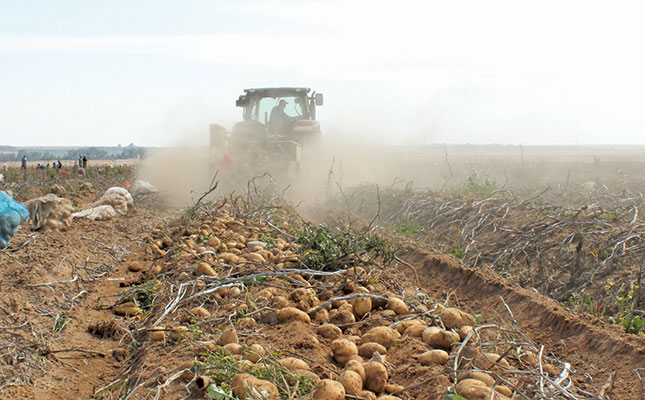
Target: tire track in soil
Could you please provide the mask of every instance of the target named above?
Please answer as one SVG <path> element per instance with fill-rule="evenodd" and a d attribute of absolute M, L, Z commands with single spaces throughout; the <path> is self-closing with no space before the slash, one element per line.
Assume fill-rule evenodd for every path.
<path fill-rule="evenodd" d="M 583 316 L 574 314 L 553 300 L 532 291 L 514 286 L 488 272 L 464 267 L 456 258 L 408 244 L 402 258 L 416 268 L 420 279 L 419 286 L 428 294 L 436 298 L 444 298 L 453 290 L 460 307 L 474 314 L 481 313 L 488 322 L 492 319 L 500 323 L 510 323 L 509 315 L 499 297 L 503 298 L 509 306 L 520 329 L 536 344 L 545 346 L 545 350 L 554 353 L 560 360 L 570 362 L 572 367 L 586 370 L 592 377 L 597 389 L 605 384 L 610 373 L 615 373 L 613 388 L 608 394 L 609 398 L 619 400 L 642 400 L 638 379 L 633 368 L 645 368 L 645 340 L 634 335 L 625 334 L 619 326 L 603 326 L 591 323 Z M 409 284 L 411 278 L 404 273 L 406 268 L 395 274 Z"/>

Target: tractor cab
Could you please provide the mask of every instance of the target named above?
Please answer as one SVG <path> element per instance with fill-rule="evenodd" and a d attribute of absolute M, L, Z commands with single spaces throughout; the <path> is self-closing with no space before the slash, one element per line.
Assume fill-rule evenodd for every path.
<path fill-rule="evenodd" d="M 217 169 L 236 181 L 242 176 L 256 176 L 268 171 L 273 176 L 294 177 L 300 174 L 301 148 L 314 145 L 320 137 L 320 125 L 316 118 L 316 107 L 323 104 L 323 95 L 312 91 L 308 88 L 262 88 L 258 89 L 245 89 L 243 94 L 236 100 L 236 106 L 243 108 L 242 121 L 236 123 L 230 132 L 220 125 L 210 124 L 210 169 L 213 174 Z"/>
<path fill-rule="evenodd" d="M 233 128 L 232 139 L 264 141 L 265 140 L 292 140 L 298 143 L 303 144 L 319 137 L 320 133 L 320 125 L 316 119 L 316 106 L 323 105 L 323 97 L 321 93 L 313 93 L 309 95 L 311 88 L 262 88 L 260 89 L 245 89 L 243 94 L 236 100 L 236 106 L 243 108 L 243 121 L 236 123 Z"/>

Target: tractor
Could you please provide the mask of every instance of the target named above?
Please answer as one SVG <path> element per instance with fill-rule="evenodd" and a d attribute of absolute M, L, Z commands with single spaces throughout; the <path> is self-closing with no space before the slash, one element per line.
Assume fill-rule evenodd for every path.
<path fill-rule="evenodd" d="M 266 173 L 278 179 L 287 180 L 299 176 L 302 148 L 313 144 L 321 138 L 320 124 L 316 119 L 316 106 L 323 106 L 323 95 L 301 87 L 275 88 L 245 89 L 236 102 L 236 106 L 242 108 L 243 120 L 234 124 L 232 132 L 228 132 L 222 126 L 214 124 L 210 125 L 210 149 L 211 171 L 217 171 L 237 181 Z"/>

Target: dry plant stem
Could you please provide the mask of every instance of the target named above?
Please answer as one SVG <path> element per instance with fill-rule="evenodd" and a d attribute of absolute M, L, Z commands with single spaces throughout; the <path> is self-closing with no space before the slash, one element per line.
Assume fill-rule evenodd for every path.
<path fill-rule="evenodd" d="M 415 277 L 415 283 L 418 288 L 419 285 L 419 277 L 415 267 L 401 259 L 397 256 L 395 254 L 394 258 L 395 260 L 409 268 L 413 273 Z"/>

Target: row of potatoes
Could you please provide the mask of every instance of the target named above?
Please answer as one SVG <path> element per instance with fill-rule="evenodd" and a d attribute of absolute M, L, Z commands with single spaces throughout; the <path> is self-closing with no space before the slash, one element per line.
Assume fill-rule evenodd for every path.
<path fill-rule="evenodd" d="M 368 399 L 399 399 L 393 394 L 404 388 L 390 383 L 386 360 L 389 349 L 408 336 L 418 338 L 428 345 L 427 351 L 414 356 L 423 365 L 444 365 L 448 363 L 457 343 L 461 342 L 472 331 L 475 322 L 472 316 L 456 308 L 446 308 L 438 303 L 436 310 L 443 326 L 428 326 L 425 320 L 418 318 L 406 319 L 390 326 L 376 326 L 360 336 L 345 336 L 340 326 L 354 323 L 377 309 L 384 309 L 383 315 L 403 317 L 411 311 L 403 300 L 394 296 L 368 296 L 375 289 L 368 284 L 366 288 L 353 281 L 344 288 L 346 294 L 365 294 L 366 296 L 337 301 L 325 307 L 320 306 L 335 295 L 332 291 L 319 293 L 309 288 L 299 288 L 286 293 L 284 289 L 266 288 L 254 294 L 254 300 L 258 305 L 265 304 L 275 308 L 278 322 L 300 321 L 309 324 L 316 323 L 318 336 L 331 340 L 329 347 L 335 362 L 344 369 L 335 379 L 320 379 L 312 372 L 305 361 L 291 357 L 281 360 L 281 364 L 299 374 L 312 377 L 318 382 L 312 396 L 313 400 L 342 399 L 347 395 Z M 281 267 L 297 261 L 295 245 L 278 238 L 270 250 L 260 238 L 263 234 L 258 228 L 245 226 L 239 221 L 229 217 L 217 218 L 207 224 L 203 224 L 188 237 L 176 244 L 182 251 L 180 257 L 197 258 L 208 261 L 197 263 L 195 275 L 218 276 L 210 264 L 217 263 L 237 264 L 242 263 L 272 264 Z M 507 386 L 497 385 L 494 378 L 484 372 L 465 371 L 459 374 L 456 389 L 459 394 L 469 400 L 488 399 L 496 395 L 499 400 L 510 399 L 514 393 Z M 242 363 L 257 362 L 265 352 L 261 346 L 243 347 L 232 330 L 226 330 L 214 345 L 222 346 Z M 277 397 L 277 390 L 271 382 L 259 380 L 248 374 L 240 374 L 232 383 L 235 395 L 244 399 L 244 388 L 261 387 Z M 492 353 L 480 353 L 472 367 L 485 370 L 497 365 L 510 368 L 507 361 Z M 152 245 L 163 253 L 173 243 L 159 228 L 153 231 Z M 365 271 L 357 266 L 344 276 L 328 277 L 329 283 L 353 276 L 365 276 Z M 239 288 L 225 288 L 214 294 L 220 299 L 228 295 L 239 295 Z M 208 311 L 193 309 L 190 314 L 208 318 Z M 256 321 L 252 318 L 245 318 L 240 324 L 252 327 Z M 299 274 L 289 276 L 308 284 Z M 157 340 L 163 338 L 163 332 L 158 332 Z M 242 348 L 254 349 L 245 353 Z"/>
<path fill-rule="evenodd" d="M 406 337 L 417 337 L 428 345 L 428 351 L 416 356 L 422 365 L 438 365 L 447 363 L 455 344 L 463 340 L 473 330 L 474 320 L 472 316 L 456 308 L 446 308 L 437 303 L 437 308 L 443 327 L 427 325 L 424 320 L 417 318 L 404 320 L 393 326 L 376 326 L 360 336 L 344 336 L 340 325 L 350 324 L 379 308 L 384 308 L 383 313 L 393 316 L 402 316 L 409 313 L 409 307 L 402 299 L 392 296 L 384 300 L 367 296 L 337 301 L 322 309 L 319 305 L 331 297 L 330 293 L 322 293 L 318 297 L 313 289 L 298 288 L 285 295 L 279 294 L 276 288 L 266 288 L 257 293 L 255 301 L 268 301 L 276 310 L 279 322 L 300 321 L 306 323 L 316 322 L 321 324 L 316 328 L 317 335 L 331 340 L 330 349 L 337 364 L 344 368 L 336 380 L 321 379 L 313 393 L 313 400 L 344 399 L 347 394 L 367 399 L 398 399 L 392 394 L 404 388 L 388 382 L 389 377 L 385 362 L 389 349 Z M 466 372 L 459 375 L 458 392 L 468 400 L 489 399 L 493 389 L 500 400 L 512 397 L 512 389 L 502 385 L 495 385 L 495 380 L 488 374 L 481 372 Z M 482 354 L 482 359 L 475 365 L 479 368 L 488 370 L 499 357 L 496 353 Z M 366 287 L 354 286 L 352 293 L 357 294 L 370 292 Z M 509 366 L 503 358 L 499 364 Z M 359 274 L 365 271 L 351 271 Z"/>

